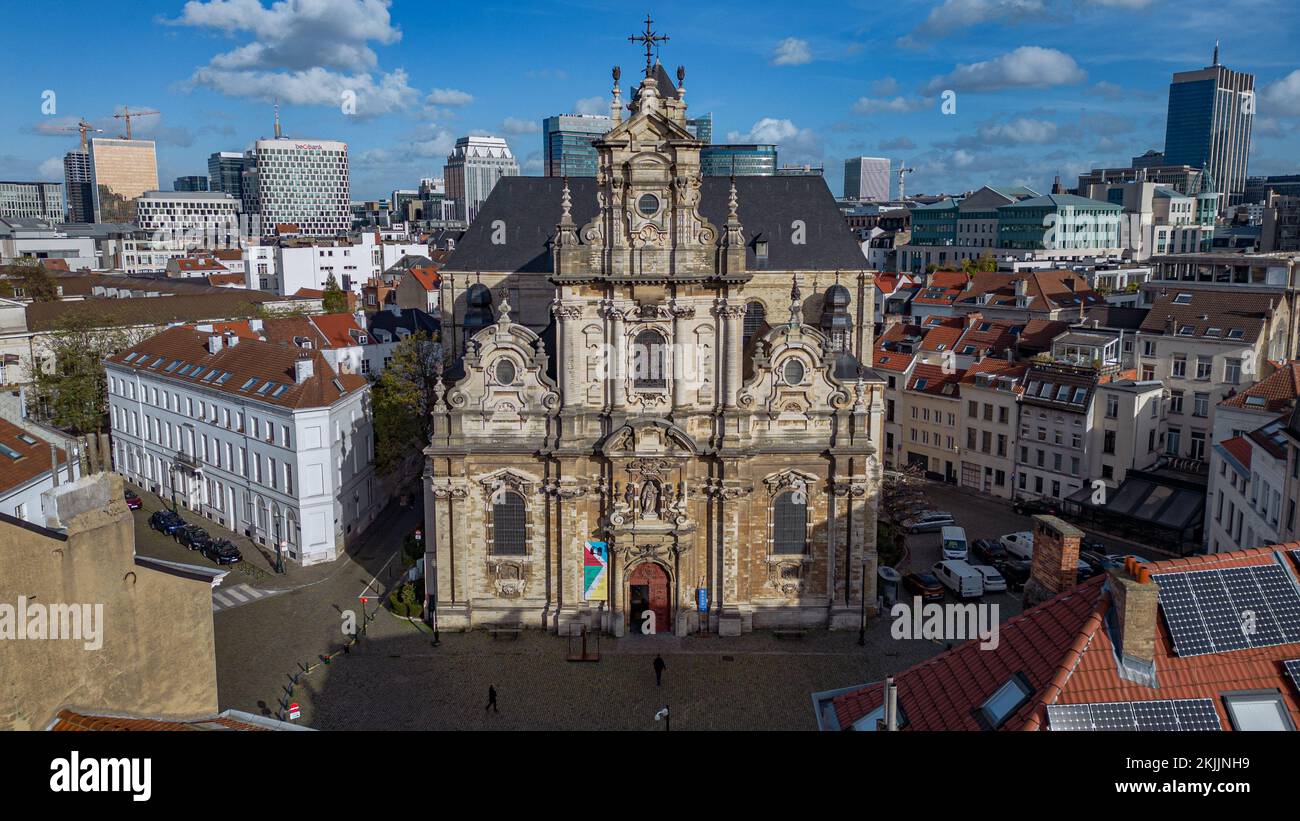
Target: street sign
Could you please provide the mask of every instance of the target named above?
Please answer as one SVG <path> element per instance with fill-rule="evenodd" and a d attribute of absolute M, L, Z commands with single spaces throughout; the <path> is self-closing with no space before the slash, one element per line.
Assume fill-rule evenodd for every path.
<path fill-rule="evenodd" d="M 289 705 L 289 712 L 288 716 L 290 720 L 295 720 L 301 717 L 300 705 L 296 702 Z"/>
<path fill-rule="evenodd" d="M 708 592 L 707 588 L 701 587 L 696 589 L 697 609 L 700 612 L 707 612 L 708 608 Z"/>
<path fill-rule="evenodd" d="M 417 542 L 422 541 L 423 537 L 422 529 L 417 528 L 414 533 L 414 537 Z"/>

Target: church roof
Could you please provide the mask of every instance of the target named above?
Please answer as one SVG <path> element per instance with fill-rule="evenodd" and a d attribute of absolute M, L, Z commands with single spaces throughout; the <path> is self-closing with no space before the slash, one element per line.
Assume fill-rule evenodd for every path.
<path fill-rule="evenodd" d="M 738 212 L 746 240 L 746 265 L 748 270 L 807 271 L 861 270 L 867 266 L 865 259 L 822 177 L 741 176 L 736 178 L 739 205 Z M 443 271 L 550 274 L 553 264 L 551 244 L 560 215 L 563 178 L 515 176 L 501 178 L 449 258 Z M 703 177 L 700 212 L 720 230 L 726 221 L 730 179 L 723 177 Z M 574 223 L 581 227 L 597 214 L 595 177 L 569 178 Z M 791 224 L 800 219 L 806 227 L 804 244 L 790 242 Z M 765 266 L 759 267 L 754 248 L 756 240 L 767 240 L 768 256 Z M 507 228 L 507 242 L 493 242 L 493 224 L 500 220 Z"/>

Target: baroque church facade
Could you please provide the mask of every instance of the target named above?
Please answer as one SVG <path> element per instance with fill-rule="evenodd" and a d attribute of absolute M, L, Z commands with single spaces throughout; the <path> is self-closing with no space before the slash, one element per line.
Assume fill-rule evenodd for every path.
<path fill-rule="evenodd" d="M 676 84 L 648 57 L 645 74 L 625 108 L 614 70 L 613 129 L 595 143 L 600 159 L 596 178 L 502 178 L 442 270 L 442 339 L 458 357 L 438 387 L 425 472 L 427 604 L 439 630 L 520 623 L 569 635 L 576 631 L 737 634 L 755 629 L 821 626 L 856 630 L 875 606 L 877 502 L 880 484 L 885 384 L 861 359 L 870 353 L 873 277 L 821 178 L 701 176 L 699 143 L 686 128 L 684 73 L 679 67 Z"/>

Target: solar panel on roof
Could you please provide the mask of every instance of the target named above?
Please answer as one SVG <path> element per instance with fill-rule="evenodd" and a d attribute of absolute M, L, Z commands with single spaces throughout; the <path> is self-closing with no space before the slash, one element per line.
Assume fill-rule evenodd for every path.
<path fill-rule="evenodd" d="M 1283 662 L 1285 670 L 1291 681 L 1294 688 L 1300 693 L 1300 658 L 1293 660 L 1288 660 Z"/>
<path fill-rule="evenodd" d="M 1288 573 L 1280 565 L 1270 564 L 1236 568 L 1153 575 L 1160 590 L 1160 607 L 1173 639 L 1177 655 L 1183 657 L 1300 642 L 1300 592 Z"/>
<path fill-rule="evenodd" d="M 1049 730 L 1058 731 L 1197 731 L 1222 730 L 1222 725 L 1211 698 L 1138 701 L 1134 702 L 1113 702 L 1067 705 L 1049 705 L 1047 709 Z"/>

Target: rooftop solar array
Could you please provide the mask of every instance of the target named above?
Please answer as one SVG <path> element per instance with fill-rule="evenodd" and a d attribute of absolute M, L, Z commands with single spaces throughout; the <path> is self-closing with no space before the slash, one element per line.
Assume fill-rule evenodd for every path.
<path fill-rule="evenodd" d="M 1189 572 L 1156 574 L 1151 576 L 1159 586 L 1160 607 L 1173 640 L 1177 655 L 1183 657 L 1300 642 L 1300 592 L 1286 570 L 1277 564 Z"/>
<path fill-rule="evenodd" d="M 1213 731 L 1223 729 L 1211 698 L 1196 699 L 1163 700 L 1066 705 L 1051 705 L 1047 706 L 1049 729 L 1055 731 Z"/>
<path fill-rule="evenodd" d="M 1299 693 L 1300 691 L 1300 659 L 1284 661 L 1284 666 L 1292 684 Z"/>

